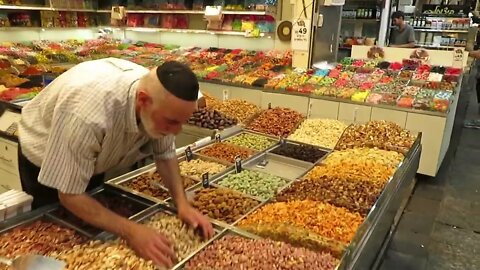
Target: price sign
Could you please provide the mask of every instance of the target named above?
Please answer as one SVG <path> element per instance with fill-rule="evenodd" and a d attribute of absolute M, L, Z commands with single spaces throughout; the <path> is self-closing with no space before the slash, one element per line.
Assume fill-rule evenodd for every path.
<path fill-rule="evenodd" d="M 458 68 L 463 68 L 464 58 L 464 51 L 461 49 L 458 48 L 454 50 L 453 55 L 453 61 L 452 66 Z"/>
<path fill-rule="evenodd" d="M 280 137 L 280 144 L 283 145 L 285 144 L 285 137 L 281 136 L 283 137 Z"/>
<path fill-rule="evenodd" d="M 204 188 L 208 188 L 210 186 L 209 183 L 209 173 L 207 172 L 203 174 L 202 175 L 202 185 Z"/>
<path fill-rule="evenodd" d="M 235 159 L 235 169 L 236 173 L 240 173 L 242 170 L 242 162 L 240 156 L 236 156 Z"/>
<path fill-rule="evenodd" d="M 298 20 L 293 23 L 292 30 L 292 43 L 291 48 L 292 46 L 292 50 L 307 51 L 309 50 L 310 39 L 311 33 L 311 21 L 309 20 Z"/>
<path fill-rule="evenodd" d="M 191 150 L 190 146 L 188 146 L 185 151 L 186 160 L 189 161 L 191 161 L 193 158 L 193 154 Z"/>
<path fill-rule="evenodd" d="M 271 109 L 272 108 L 272 104 L 270 103 L 268 103 L 268 109 Z"/>
<path fill-rule="evenodd" d="M 221 142 L 221 137 L 220 133 L 216 133 L 215 137 L 215 141 L 217 142 Z"/>

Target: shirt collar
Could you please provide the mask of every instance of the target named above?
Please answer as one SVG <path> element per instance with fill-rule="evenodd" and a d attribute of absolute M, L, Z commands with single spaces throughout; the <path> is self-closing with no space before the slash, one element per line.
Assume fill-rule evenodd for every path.
<path fill-rule="evenodd" d="M 135 80 L 131 85 L 128 91 L 126 117 L 125 116 L 126 126 L 127 132 L 137 133 L 141 130 L 139 130 L 139 125 L 137 121 L 136 112 L 136 105 L 135 103 L 136 99 L 136 95 L 138 83 L 139 80 Z"/>

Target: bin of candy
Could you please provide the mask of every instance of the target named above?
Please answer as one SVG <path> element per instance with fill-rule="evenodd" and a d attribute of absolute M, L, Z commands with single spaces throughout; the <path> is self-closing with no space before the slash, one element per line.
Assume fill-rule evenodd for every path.
<path fill-rule="evenodd" d="M 391 64 L 390 62 L 389 70 L 396 71 L 400 71 L 402 69 L 403 65 L 402 63 L 398 62 L 392 62 Z"/>
<path fill-rule="evenodd" d="M 438 82 L 442 81 L 443 75 L 439 73 L 431 72 L 428 77 L 428 81 L 437 82 Z"/>
<path fill-rule="evenodd" d="M 373 72 L 375 68 L 367 66 L 361 66 L 363 67 L 358 67 L 356 70 L 357 73 L 362 73 L 369 74 Z"/>
<path fill-rule="evenodd" d="M 445 112 L 447 111 L 450 104 L 450 100 L 452 95 L 452 93 L 448 91 L 437 91 L 433 99 L 433 109 L 436 111 L 441 112 Z"/>
<path fill-rule="evenodd" d="M 445 72 L 446 68 L 442 66 L 432 66 L 431 71 L 432 72 L 439 73 L 443 75 Z"/>
<path fill-rule="evenodd" d="M 391 63 L 387 61 L 382 61 L 378 63 L 376 67 L 382 69 L 388 69 L 390 67 Z"/>
<path fill-rule="evenodd" d="M 426 110 L 431 110 L 433 106 L 433 98 L 437 91 L 433 90 L 425 89 L 421 89 L 417 94 L 414 101 L 413 106 L 413 108 L 417 109 Z"/>
<path fill-rule="evenodd" d="M 444 81 L 440 82 L 427 82 L 424 86 L 424 88 L 430 89 L 441 90 L 445 90 L 452 91 L 455 89 L 456 83 Z"/>
<path fill-rule="evenodd" d="M 345 99 L 351 99 L 352 95 L 354 94 L 357 89 L 355 88 L 349 87 L 345 87 L 347 88 L 341 88 L 337 89 L 336 97 L 338 98 Z"/>
<path fill-rule="evenodd" d="M 443 77 L 443 81 L 450 82 L 458 83 L 457 82 L 459 81 L 459 77 L 461 76 L 457 75 L 444 75 Z"/>
<path fill-rule="evenodd" d="M 402 70 L 398 75 L 397 80 L 403 80 L 401 81 L 410 80 L 412 78 L 413 72 L 409 70 Z"/>
<path fill-rule="evenodd" d="M 420 60 L 416 59 L 403 59 L 402 62 L 403 66 L 403 70 L 410 70 L 412 71 L 417 69 L 420 65 Z"/>
<path fill-rule="evenodd" d="M 366 99 L 370 93 L 370 91 L 364 91 L 358 90 L 352 95 L 351 99 L 352 101 L 361 102 L 365 102 Z"/>
<path fill-rule="evenodd" d="M 367 81 L 363 82 L 363 83 L 359 85 L 359 89 L 364 90 L 370 90 L 374 87 L 374 83 L 369 81 Z"/>
<path fill-rule="evenodd" d="M 340 61 L 340 65 L 341 64 L 344 66 L 348 66 L 352 65 L 354 59 L 350 57 L 345 57 Z"/>
<path fill-rule="evenodd" d="M 373 93 L 370 93 L 366 100 L 366 103 L 375 104 L 379 104 L 383 97 L 383 95 L 379 93 L 371 92 Z"/>
<path fill-rule="evenodd" d="M 328 75 L 329 78 L 338 78 L 340 75 L 341 71 L 337 69 L 334 69 L 330 70 L 330 71 Z"/>
<path fill-rule="evenodd" d="M 349 71 L 345 71 L 341 72 L 338 78 L 338 79 L 349 80 L 354 76 L 354 73 Z"/>
<path fill-rule="evenodd" d="M 459 68 L 450 67 L 446 68 L 446 69 L 444 74 L 447 75 L 460 75 L 462 73 L 462 69 Z"/>
<path fill-rule="evenodd" d="M 405 108 L 411 108 L 413 107 L 414 97 L 412 96 L 400 96 L 397 101 L 397 106 Z"/>
<path fill-rule="evenodd" d="M 417 72 L 413 74 L 412 79 L 413 80 L 424 81 L 428 80 L 429 76 L 429 72 L 428 71 L 420 72 L 417 71 Z"/>
<path fill-rule="evenodd" d="M 379 93 L 382 95 L 382 99 L 380 101 L 379 99 L 379 104 L 390 105 L 395 105 L 397 101 L 399 95 L 396 93 Z"/>
<path fill-rule="evenodd" d="M 403 91 L 402 96 L 412 96 L 412 97 L 416 96 L 418 92 L 420 89 L 420 87 L 414 86 L 406 86 Z"/>
<path fill-rule="evenodd" d="M 393 77 L 387 76 L 383 76 L 383 78 L 382 76 L 378 82 L 380 84 L 389 84 L 393 82 L 394 81 Z"/>
<path fill-rule="evenodd" d="M 384 70 L 380 69 L 375 69 L 370 75 L 370 81 L 377 82 L 384 76 L 385 72 Z"/>

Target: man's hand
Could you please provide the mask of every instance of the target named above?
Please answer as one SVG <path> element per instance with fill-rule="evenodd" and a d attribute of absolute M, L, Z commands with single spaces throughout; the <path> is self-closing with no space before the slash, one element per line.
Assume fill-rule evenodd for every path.
<path fill-rule="evenodd" d="M 174 263 L 176 263 L 176 258 L 172 247 L 172 243 L 162 234 L 144 225 L 137 224 L 130 232 L 126 237 L 129 245 L 142 257 L 147 259 L 151 259 L 156 265 L 169 267 L 173 267 Z"/>
<path fill-rule="evenodd" d="M 203 235 L 206 239 L 210 239 L 213 235 L 214 233 L 212 225 L 208 219 L 193 207 L 188 204 L 178 208 L 178 215 L 180 219 L 195 229 L 200 228 L 202 229 Z"/>

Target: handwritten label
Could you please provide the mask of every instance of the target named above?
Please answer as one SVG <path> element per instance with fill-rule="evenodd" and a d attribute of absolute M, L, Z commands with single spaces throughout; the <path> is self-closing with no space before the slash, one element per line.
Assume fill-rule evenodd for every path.
<path fill-rule="evenodd" d="M 202 175 L 202 185 L 204 188 L 208 188 L 210 186 L 209 181 L 209 173 L 207 172 L 203 174 Z"/>
<path fill-rule="evenodd" d="M 235 169 L 236 173 L 240 173 L 242 170 L 242 162 L 240 156 L 236 156 L 235 159 Z"/>
<path fill-rule="evenodd" d="M 191 161 L 193 158 L 193 154 L 191 149 L 190 146 L 188 146 L 185 151 L 186 160 L 189 161 Z"/>
<path fill-rule="evenodd" d="M 426 15 L 436 15 L 453 16 L 458 15 L 456 16 L 468 14 L 469 7 L 467 6 L 453 5 L 434 5 L 426 4 L 422 6 L 423 14 Z"/>

